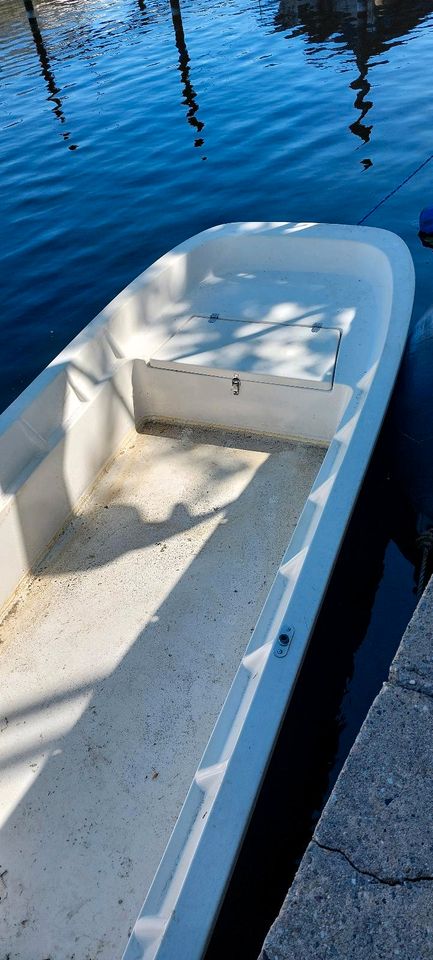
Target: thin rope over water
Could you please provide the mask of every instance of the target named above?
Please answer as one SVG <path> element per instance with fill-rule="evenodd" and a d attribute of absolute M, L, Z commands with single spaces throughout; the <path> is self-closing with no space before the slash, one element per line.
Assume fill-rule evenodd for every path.
<path fill-rule="evenodd" d="M 391 191 L 384 197 L 363 217 L 358 221 L 358 225 L 362 224 L 383 204 L 395 194 L 433 159 L 433 153 L 425 159 L 421 164 L 399 183 L 398 186 Z"/>

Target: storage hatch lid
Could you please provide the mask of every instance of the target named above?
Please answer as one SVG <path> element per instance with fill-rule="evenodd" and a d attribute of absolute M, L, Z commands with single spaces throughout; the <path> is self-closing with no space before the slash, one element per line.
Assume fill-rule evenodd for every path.
<path fill-rule="evenodd" d="M 319 323 L 312 326 L 227 319 L 214 314 L 210 316 L 193 315 L 182 325 L 174 335 L 159 347 L 149 362 L 149 366 L 213 376 L 232 378 L 235 374 L 242 374 L 244 380 L 300 386 L 324 390 L 332 389 L 340 336 L 339 329 L 322 327 Z"/>

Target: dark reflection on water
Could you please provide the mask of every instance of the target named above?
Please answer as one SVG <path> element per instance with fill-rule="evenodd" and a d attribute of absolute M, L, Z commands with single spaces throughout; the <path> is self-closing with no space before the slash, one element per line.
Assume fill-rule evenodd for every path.
<path fill-rule="evenodd" d="M 59 95 L 59 89 L 55 81 L 53 73 L 51 69 L 47 52 L 38 23 L 34 6 L 32 0 L 24 0 L 24 6 L 28 17 L 28 21 L 35 44 L 38 56 L 40 62 L 42 75 L 47 85 L 49 96 L 53 103 L 53 111 L 61 124 L 65 124 L 65 117 L 62 108 L 62 104 Z M 64 140 L 68 138 L 69 133 L 63 133 Z"/>
<path fill-rule="evenodd" d="M 281 0 L 275 20 L 276 29 L 281 31 L 297 29 L 301 35 L 305 35 L 312 47 L 307 54 L 313 63 L 319 46 L 331 42 L 350 50 L 354 55 L 358 76 L 350 82 L 350 88 L 357 92 L 353 107 L 360 112 L 358 118 L 350 124 L 350 130 L 365 143 L 369 142 L 372 128 L 372 124 L 364 124 L 364 119 L 373 106 L 373 101 L 367 97 L 372 87 L 367 78 L 370 60 L 382 55 L 398 43 L 433 10 L 430 0 L 413 4 L 405 4 L 395 0 L 382 0 L 378 2 L 371 0 Z"/>
<path fill-rule="evenodd" d="M 183 85 L 184 103 L 188 106 L 187 119 L 189 124 L 199 133 L 204 129 L 204 123 L 200 121 L 196 115 L 199 108 L 196 99 L 196 94 L 193 88 L 190 78 L 190 70 L 189 65 L 190 59 L 186 45 L 180 7 L 178 0 L 170 0 L 170 4 L 177 48 L 179 52 L 179 68 Z M 197 147 L 203 145 L 204 139 L 199 137 L 194 142 Z"/>

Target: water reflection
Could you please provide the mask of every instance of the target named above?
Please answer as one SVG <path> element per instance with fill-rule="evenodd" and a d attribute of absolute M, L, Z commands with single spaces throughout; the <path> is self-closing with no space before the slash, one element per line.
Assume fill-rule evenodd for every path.
<path fill-rule="evenodd" d="M 360 113 L 349 126 L 350 131 L 366 145 L 370 140 L 373 124 L 364 122 L 367 115 L 373 108 L 373 99 L 367 99 L 372 86 L 368 78 L 369 70 L 371 79 L 372 59 L 382 55 L 392 47 L 404 42 L 407 34 L 433 10 L 433 0 L 420 0 L 410 4 L 397 0 L 280 0 L 274 23 L 277 31 L 289 30 L 305 36 L 308 42 L 307 59 L 316 64 L 322 64 L 317 55 L 318 48 L 334 43 L 340 53 L 342 46 L 354 54 L 358 75 L 348 84 L 356 93 L 354 108 Z M 362 164 L 367 168 L 372 165 L 372 160 L 362 160 Z"/>
<path fill-rule="evenodd" d="M 29 25 L 36 48 L 41 68 L 41 72 L 48 89 L 49 96 L 48 98 L 53 104 L 53 112 L 61 124 L 65 124 L 66 120 L 63 110 L 59 87 L 57 86 L 40 28 L 38 22 L 35 9 L 32 0 L 23 0 Z M 64 131 L 62 134 L 64 140 L 68 141 L 70 136 L 70 132 Z M 69 144 L 69 149 L 74 150 L 77 146 L 74 144 Z"/>
<path fill-rule="evenodd" d="M 352 76 L 349 85 L 354 94 L 353 105 L 356 116 L 347 126 L 360 145 L 367 145 L 371 139 L 373 127 L 372 69 L 379 56 L 384 63 L 384 55 L 392 47 L 405 42 L 408 33 L 433 11 L 433 0 L 415 0 L 411 5 L 398 0 L 279 0 L 276 12 L 271 0 L 265 7 L 265 19 L 270 13 L 275 31 L 288 31 L 288 40 L 295 35 L 304 37 L 306 42 L 306 59 L 311 65 L 320 66 L 334 54 L 339 55 L 345 50 L 349 51 L 356 65 L 356 76 Z M 195 132 L 194 147 L 202 147 L 204 142 L 202 135 L 204 124 L 199 118 L 199 107 L 190 74 L 190 57 L 186 43 L 179 0 L 169 0 L 175 39 L 178 52 L 178 70 L 180 74 L 187 121 Z M 38 56 L 41 70 L 56 117 L 63 126 L 66 122 L 60 92 L 38 22 L 33 0 L 22 0 Z M 133 0 L 133 6 L 140 11 L 141 26 L 166 17 L 167 6 L 159 0 L 149 8 L 148 0 Z M 62 17 L 67 19 L 77 9 L 90 9 L 80 0 L 62 3 Z M 74 54 L 82 53 L 83 40 L 78 29 L 74 42 Z M 360 161 L 366 169 L 373 164 L 369 158 Z M 263 23 L 262 0 L 258 0 L 261 24 Z M 85 46 L 95 40 L 90 30 Z M 61 134 L 67 142 L 71 134 L 65 131 Z M 107 23 L 107 36 L 111 34 L 111 24 Z M 54 6 L 48 1 L 45 6 L 48 10 Z M 69 149 L 75 149 L 76 145 L 68 143 Z M 103 36 L 98 34 L 99 47 Z"/>
<path fill-rule="evenodd" d="M 190 79 L 190 70 L 189 66 L 190 60 L 186 44 L 179 1 L 180 0 L 170 0 L 170 4 L 177 48 L 179 53 L 179 69 L 183 85 L 184 103 L 188 106 L 187 117 L 188 122 L 199 134 L 203 129 L 205 124 L 196 117 L 199 108 L 196 99 L 196 94 Z M 201 147 L 204 143 L 203 137 L 197 137 L 194 142 L 195 147 Z"/>
<path fill-rule="evenodd" d="M 146 26 L 151 24 L 155 17 L 157 12 L 153 4 L 150 10 L 148 5 L 147 0 L 136 0 L 141 14 L 140 21 L 138 24 L 140 30 L 143 24 L 147 25 Z"/>

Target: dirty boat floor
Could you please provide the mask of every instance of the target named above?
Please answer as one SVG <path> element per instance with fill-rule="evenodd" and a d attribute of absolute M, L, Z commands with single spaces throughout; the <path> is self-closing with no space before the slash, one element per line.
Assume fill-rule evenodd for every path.
<path fill-rule="evenodd" d="M 0 942 L 10 960 L 110 960 L 121 956 L 131 926 L 149 886 L 197 766 L 276 571 L 323 458 L 325 448 L 297 442 L 169 424 L 145 424 L 140 433 L 132 433 L 59 538 L 32 580 L 25 584 L 1 627 L 0 682 L 1 695 L 0 744 L 3 771 L 0 784 L 1 838 Z"/>

